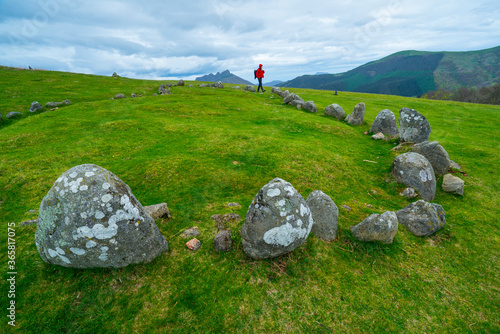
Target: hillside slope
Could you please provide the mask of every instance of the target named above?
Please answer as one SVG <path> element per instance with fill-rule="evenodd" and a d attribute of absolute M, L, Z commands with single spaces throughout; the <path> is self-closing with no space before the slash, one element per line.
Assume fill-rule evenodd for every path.
<path fill-rule="evenodd" d="M 405 51 L 396 53 L 382 59 L 368 63 L 345 73 L 338 74 L 308 75 L 299 77 L 282 84 L 283 87 L 289 87 L 347 91 L 384 94 L 404 96 L 419 96 L 429 91 L 438 89 L 453 90 L 459 87 L 481 87 L 500 82 L 500 47 L 490 49 L 466 52 L 439 52 Z"/>

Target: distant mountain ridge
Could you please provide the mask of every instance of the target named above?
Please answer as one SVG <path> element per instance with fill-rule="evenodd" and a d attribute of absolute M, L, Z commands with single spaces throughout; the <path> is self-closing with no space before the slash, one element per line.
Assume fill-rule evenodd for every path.
<path fill-rule="evenodd" d="M 283 83 L 281 87 L 288 87 L 346 91 L 406 96 L 419 96 L 433 90 L 442 89 L 451 91 L 461 87 L 480 87 L 489 86 L 500 82 L 500 47 L 476 51 L 460 52 L 440 52 L 404 51 L 393 54 L 379 60 L 371 62 L 344 73 L 336 74 L 304 75 Z"/>
<path fill-rule="evenodd" d="M 196 81 L 201 81 L 216 82 L 220 81 L 224 83 L 235 84 L 241 84 L 250 85 L 254 84 L 241 78 L 233 74 L 228 70 L 226 70 L 222 72 L 223 73 L 218 72 L 215 74 L 210 74 L 195 78 Z"/>

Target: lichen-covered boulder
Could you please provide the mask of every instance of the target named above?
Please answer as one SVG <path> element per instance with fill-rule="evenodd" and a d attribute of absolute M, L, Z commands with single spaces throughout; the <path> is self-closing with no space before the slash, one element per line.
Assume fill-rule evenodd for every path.
<path fill-rule="evenodd" d="M 394 114 L 391 110 L 387 109 L 383 109 L 385 110 L 380 111 L 376 117 L 370 129 L 370 133 L 382 133 L 386 136 L 395 138 L 399 136 L 399 131 L 397 126 L 397 122 Z"/>
<path fill-rule="evenodd" d="M 313 234 L 325 241 L 332 241 L 336 238 L 338 226 L 339 211 L 337 206 L 331 198 L 320 190 L 315 190 L 310 194 L 306 200 L 312 214 L 314 223 L 311 232 Z"/>
<path fill-rule="evenodd" d="M 424 142 L 429 140 L 431 129 L 430 125 L 425 116 L 421 115 L 418 111 L 412 109 L 406 108 L 402 108 L 399 112 L 399 137 L 401 142 L 408 142 L 419 143 Z"/>
<path fill-rule="evenodd" d="M 303 108 L 308 111 L 312 113 L 317 113 L 317 108 L 314 102 L 312 101 L 306 101 L 303 105 L 302 103 Z"/>
<path fill-rule="evenodd" d="M 39 102 L 35 101 L 31 104 L 29 111 L 31 112 L 35 112 L 43 110 L 43 107 Z"/>
<path fill-rule="evenodd" d="M 411 151 L 418 153 L 422 155 L 430 162 L 433 167 L 434 171 L 436 175 L 442 175 L 446 174 L 451 163 L 447 151 L 436 141 L 432 142 L 424 142 L 414 145 L 413 150 Z"/>
<path fill-rule="evenodd" d="M 340 120 L 346 119 L 345 118 L 345 112 L 341 106 L 337 104 L 332 104 L 326 107 L 324 112 L 325 114 L 336 118 Z"/>
<path fill-rule="evenodd" d="M 295 105 L 299 104 L 303 105 L 305 102 L 302 98 L 294 93 L 291 93 L 285 97 L 283 103 L 286 104 L 291 104 Z"/>
<path fill-rule="evenodd" d="M 346 118 L 346 120 L 349 124 L 354 125 L 360 125 L 364 122 L 365 108 L 365 103 L 361 102 L 356 105 L 353 110 L 352 114 L 348 115 Z"/>
<path fill-rule="evenodd" d="M 146 212 L 132 193 L 129 187 L 115 175 L 107 170 L 95 165 L 88 164 L 74 167 L 63 173 L 56 181 L 42 201 L 40 207 L 35 241 L 39 254 L 45 262 L 68 267 L 81 268 L 104 267 L 123 267 L 134 263 L 149 262 L 164 252 L 168 250 L 167 242 L 160 232 L 150 215 Z"/>
<path fill-rule="evenodd" d="M 434 171 L 429 161 L 423 155 L 413 152 L 407 152 L 395 158 L 392 165 L 392 174 L 395 178 L 397 182 L 404 184 L 417 190 L 422 198 L 427 201 L 434 199 L 436 191 L 436 179 Z"/>
<path fill-rule="evenodd" d="M 386 212 L 382 214 L 373 214 L 361 222 L 361 223 L 351 227 L 351 232 L 355 238 L 361 241 L 379 241 L 385 244 L 389 244 L 392 243 L 398 229 L 398 219 L 395 212 Z"/>
<path fill-rule="evenodd" d="M 434 233 L 440 229 L 446 224 L 445 211 L 441 205 L 432 203 L 425 202 L 424 200 L 420 200 L 410 204 L 404 208 L 396 212 L 399 223 L 407 227 L 410 232 L 417 236 L 428 236 Z"/>
<path fill-rule="evenodd" d="M 273 258 L 291 252 L 305 242 L 313 226 L 313 218 L 307 203 L 291 184 L 279 178 L 276 178 L 261 188 L 251 204 L 248 210 L 244 224 L 241 230 L 242 243 L 244 251 L 249 257 L 256 259 Z"/>

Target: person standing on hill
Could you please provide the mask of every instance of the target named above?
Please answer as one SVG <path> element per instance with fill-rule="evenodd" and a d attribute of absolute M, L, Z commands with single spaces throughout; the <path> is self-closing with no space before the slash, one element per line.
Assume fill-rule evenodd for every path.
<path fill-rule="evenodd" d="M 257 91 L 258 93 L 260 88 L 261 90 L 262 88 L 262 92 L 265 92 L 262 85 L 262 79 L 264 78 L 264 74 L 265 72 L 262 68 L 262 66 L 264 65 L 260 64 L 258 69 L 257 69 L 255 73 L 255 77 L 257 78 L 259 82 L 259 85 Z"/>

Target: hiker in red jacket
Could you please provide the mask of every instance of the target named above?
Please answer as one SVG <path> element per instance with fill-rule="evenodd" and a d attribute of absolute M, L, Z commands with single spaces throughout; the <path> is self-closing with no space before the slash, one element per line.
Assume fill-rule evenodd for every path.
<path fill-rule="evenodd" d="M 259 82 L 259 85 L 257 91 L 258 93 L 260 88 L 261 90 L 262 88 L 262 92 L 265 92 L 262 85 L 262 79 L 264 78 L 264 74 L 265 72 L 266 71 L 262 70 L 262 66 L 264 65 L 260 64 L 258 70 L 257 68 L 256 73 L 255 75 Z"/>

